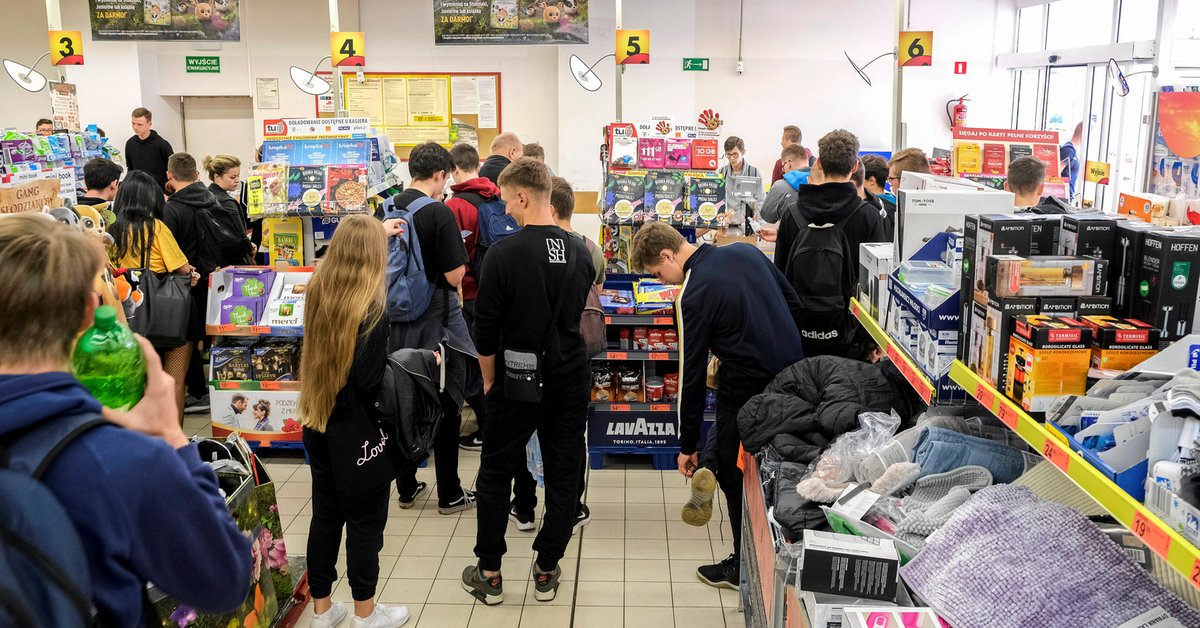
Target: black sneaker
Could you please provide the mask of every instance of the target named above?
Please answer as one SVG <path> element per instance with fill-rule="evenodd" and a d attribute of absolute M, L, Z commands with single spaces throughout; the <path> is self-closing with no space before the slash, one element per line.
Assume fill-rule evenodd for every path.
<path fill-rule="evenodd" d="M 579 531 L 590 522 L 590 510 L 586 505 L 581 503 L 575 519 L 572 531 L 573 535 Z"/>
<path fill-rule="evenodd" d="M 471 509 L 476 507 L 476 496 L 474 492 L 469 490 L 463 489 L 462 494 L 459 498 L 447 504 L 439 503 L 438 513 L 444 515 L 449 515 Z"/>
<path fill-rule="evenodd" d="M 207 412 L 211 410 L 210 400 L 210 396 L 206 394 L 201 398 L 197 398 L 189 395 L 185 401 L 185 413 L 187 414 Z"/>
<path fill-rule="evenodd" d="M 462 580 L 464 590 L 486 605 L 496 605 L 503 602 L 503 580 L 501 574 L 490 578 L 485 577 L 476 564 L 466 568 L 463 573 Z"/>
<path fill-rule="evenodd" d="M 535 564 L 533 573 L 535 588 L 534 598 L 538 601 L 547 602 L 554 600 L 561 580 L 561 566 L 556 566 L 553 572 L 547 573 L 541 572 Z"/>
<path fill-rule="evenodd" d="M 403 509 L 410 509 L 414 506 L 417 499 L 420 496 L 428 489 L 426 482 L 418 482 L 414 491 L 411 495 L 399 494 L 399 506 Z"/>
<path fill-rule="evenodd" d="M 516 527 L 519 531 L 526 532 L 534 530 L 536 526 L 534 513 L 532 511 L 524 512 L 520 511 L 515 505 L 510 506 L 509 519 L 514 522 Z"/>
<path fill-rule="evenodd" d="M 704 583 L 717 588 L 725 588 L 735 590 L 739 590 L 739 565 L 732 554 L 728 558 L 716 564 L 700 566 L 697 570 L 698 578 Z"/>
<path fill-rule="evenodd" d="M 460 437 L 459 442 L 460 449 L 471 451 L 482 451 L 482 437 L 481 432 L 477 431 L 467 436 Z"/>

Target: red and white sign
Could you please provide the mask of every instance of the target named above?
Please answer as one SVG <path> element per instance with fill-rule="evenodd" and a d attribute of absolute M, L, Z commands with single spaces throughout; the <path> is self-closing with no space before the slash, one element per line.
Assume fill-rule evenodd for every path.
<path fill-rule="evenodd" d="M 959 75 L 965 75 L 967 72 L 967 62 L 963 61 L 955 61 L 954 64 L 954 74 Z"/>
<path fill-rule="evenodd" d="M 953 140 L 961 140 L 1012 142 L 1058 144 L 1058 131 L 1029 131 L 1005 129 L 972 128 L 968 127 L 956 127 L 953 131 Z"/>

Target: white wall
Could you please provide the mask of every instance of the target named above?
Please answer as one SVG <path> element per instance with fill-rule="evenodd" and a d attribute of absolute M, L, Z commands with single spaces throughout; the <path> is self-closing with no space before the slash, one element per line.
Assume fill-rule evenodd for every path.
<path fill-rule="evenodd" d="M 766 170 L 776 161 L 781 127 L 792 122 L 802 127 L 807 147 L 832 128 L 846 128 L 858 134 L 864 149 L 890 149 L 893 60 L 883 58 L 868 70 L 875 86 L 865 85 L 845 60 L 844 51 L 860 63 L 895 47 L 893 0 L 798 2 L 791 0 L 748 0 L 743 33 L 744 74 L 736 73 L 739 3 L 732 0 L 624 0 L 623 27 L 652 29 L 651 65 L 628 67 L 623 76 L 623 118 L 636 121 L 652 114 L 671 114 L 681 123 L 692 123 L 701 109 L 712 108 L 727 122 L 722 132 L 745 138 L 751 162 Z M 66 69 L 67 79 L 79 85 L 81 119 L 101 125 L 121 145 L 129 132 L 128 112 L 139 105 L 153 109 L 158 132 L 181 147 L 180 96 L 254 96 L 254 78 L 279 78 L 281 109 L 255 111 L 257 133 L 263 118 L 313 115 L 316 103 L 291 85 L 286 72 L 291 64 L 309 67 L 328 53 L 328 4 L 315 0 L 250 0 L 242 3 L 242 42 L 220 43 L 91 42 L 85 0 L 62 0 L 64 28 L 84 31 L 87 66 Z M 608 58 L 595 67 L 605 86 L 594 94 L 579 88 L 569 76 L 568 61 L 573 53 L 590 63 L 613 51 L 616 0 L 589 0 L 591 44 L 567 46 L 433 46 L 433 4 L 427 0 L 342 0 L 342 30 L 365 30 L 368 71 L 500 71 L 503 128 L 546 147 L 548 161 L 581 190 L 598 190 L 600 127 L 615 118 L 615 65 Z M 911 0 L 910 29 L 935 31 L 934 67 L 906 69 L 904 108 L 909 144 L 927 149 L 950 144 L 944 101 L 970 92 L 971 126 L 1008 126 L 1012 86 L 1007 73 L 993 70 L 994 54 L 1010 49 L 1012 0 Z M 19 0 L 23 10 L 8 12 L 3 55 L 31 62 L 46 49 L 44 8 L 39 0 Z M 0 126 L 26 127 L 49 111 L 47 94 L 25 94 L 5 79 L 0 81 Z M 185 74 L 184 55 L 220 55 L 221 74 Z M 710 57 L 710 72 L 682 72 L 681 58 Z M 968 75 L 952 75 L 955 60 L 968 61 Z"/>

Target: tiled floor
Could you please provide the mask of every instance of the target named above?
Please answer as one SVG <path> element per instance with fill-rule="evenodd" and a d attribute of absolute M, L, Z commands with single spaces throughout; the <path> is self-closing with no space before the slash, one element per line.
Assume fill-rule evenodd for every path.
<path fill-rule="evenodd" d="M 679 520 L 679 509 L 691 493 L 677 471 L 653 471 L 647 457 L 608 457 L 604 470 L 589 470 L 587 498 L 593 521 L 572 539 L 563 562 L 563 582 L 555 602 L 535 602 L 529 583 L 534 532 L 519 532 L 510 523 L 507 534 L 509 552 L 505 564 L 505 603 L 489 608 L 477 602 L 459 585 L 462 569 L 472 563 L 476 526 L 475 511 L 446 516 L 438 515 L 433 467 L 419 470 L 418 477 L 430 485 L 418 508 L 403 510 L 393 501 L 380 558 L 381 574 L 377 597 L 380 602 L 407 605 L 413 619 L 406 625 L 424 628 L 532 628 L 622 628 L 670 628 L 740 628 L 744 623 L 735 591 L 714 589 L 696 580 L 695 567 L 727 557 L 731 550 L 730 532 L 721 501 L 708 527 L 692 527 Z M 302 458 L 267 454 L 263 458 L 277 488 L 289 554 L 304 552 L 311 514 L 311 478 Z M 460 451 L 459 473 L 465 485 L 473 486 L 479 469 L 479 453 Z M 207 414 L 187 417 L 184 427 L 192 434 L 211 434 Z M 334 589 L 334 600 L 352 600 L 344 577 Z M 337 570 L 344 574 L 344 551 Z M 300 625 L 306 626 L 311 606 Z"/>

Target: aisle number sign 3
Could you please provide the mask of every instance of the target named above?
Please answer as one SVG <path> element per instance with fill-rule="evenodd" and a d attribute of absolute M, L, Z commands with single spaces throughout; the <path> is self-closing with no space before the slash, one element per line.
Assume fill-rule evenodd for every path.
<path fill-rule="evenodd" d="M 630 64 L 648 64 L 650 60 L 650 30 L 638 30 L 618 29 L 616 39 L 616 63 L 621 65 Z"/>
<path fill-rule="evenodd" d="M 933 31 L 900 31 L 899 43 L 898 66 L 903 67 L 931 66 L 933 49 Z"/>
<path fill-rule="evenodd" d="M 71 31 L 49 30 L 49 41 L 52 65 L 57 66 L 84 65 L 82 38 L 81 31 Z"/>
<path fill-rule="evenodd" d="M 364 32 L 331 32 L 331 44 L 332 66 L 337 67 L 365 67 L 364 44 Z"/>

